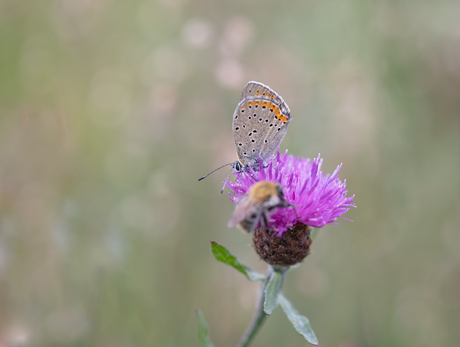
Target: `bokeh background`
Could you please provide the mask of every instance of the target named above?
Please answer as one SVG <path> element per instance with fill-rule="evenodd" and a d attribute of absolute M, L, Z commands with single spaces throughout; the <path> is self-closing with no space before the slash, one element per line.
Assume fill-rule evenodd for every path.
<path fill-rule="evenodd" d="M 355 221 L 322 228 L 313 245 L 313 251 L 301 267 L 289 273 L 284 292 L 302 314 L 308 316 L 322 346 L 459 346 L 460 338 L 460 2 L 452 0 L 420 1 L 299 0 L 295 1 L 91 0 L 22 1 L 2 0 L 0 10 L 0 346 L 88 346 L 117 347 L 152 346 L 198 346 L 194 308 L 201 308 L 207 319 L 215 346 L 235 346 L 252 316 L 257 287 L 234 270 L 214 260 L 210 252 L 210 239 L 225 245 L 246 264 L 262 272 L 267 268 L 253 252 L 249 236 L 225 226 L 234 205 L 219 193 L 226 169 L 198 183 L 197 178 L 222 164 L 236 160 L 230 123 L 243 86 L 250 80 L 261 81 L 279 92 L 290 106 L 293 119 L 281 148 L 301 157 L 324 157 L 323 171 L 331 172 L 342 162 L 341 174 L 358 207 L 345 216 Z M 267 320 L 253 346 L 306 346 L 280 309 Z"/>

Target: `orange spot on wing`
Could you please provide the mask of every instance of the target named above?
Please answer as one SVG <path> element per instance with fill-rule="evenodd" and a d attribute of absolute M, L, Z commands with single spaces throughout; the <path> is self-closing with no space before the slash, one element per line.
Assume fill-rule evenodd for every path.
<path fill-rule="evenodd" d="M 284 123 L 286 123 L 288 119 L 289 118 L 281 114 L 276 114 L 276 118 L 280 120 Z"/>

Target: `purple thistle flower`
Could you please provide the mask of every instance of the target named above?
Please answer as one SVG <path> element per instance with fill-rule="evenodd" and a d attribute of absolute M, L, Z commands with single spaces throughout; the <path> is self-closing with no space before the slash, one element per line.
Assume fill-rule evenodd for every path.
<path fill-rule="evenodd" d="M 283 156 L 277 153 L 276 157 L 267 167 L 263 168 L 262 162 L 259 160 L 259 171 L 254 171 L 251 167 L 251 172 L 234 173 L 237 177 L 234 183 L 227 180 L 225 183 L 231 190 L 229 197 L 236 205 L 256 182 L 264 180 L 278 183 L 282 186 L 285 199 L 295 206 L 295 210 L 291 208 L 277 208 L 270 216 L 270 227 L 278 231 L 277 236 L 281 236 L 285 231 L 291 229 L 297 224 L 302 224 L 314 227 L 320 228 L 328 224 L 337 224 L 337 218 L 348 219 L 340 217 L 352 207 L 357 207 L 352 203 L 354 196 L 347 197 L 346 183 L 339 180 L 338 175 L 341 165 L 336 168 L 332 175 L 324 174 L 320 170 L 322 163 L 320 156 L 312 161 L 308 158 L 300 158 L 288 155 L 287 150 Z"/>

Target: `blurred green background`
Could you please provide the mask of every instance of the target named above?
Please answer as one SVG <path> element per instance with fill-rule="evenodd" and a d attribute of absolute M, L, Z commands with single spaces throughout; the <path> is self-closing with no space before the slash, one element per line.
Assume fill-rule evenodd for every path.
<path fill-rule="evenodd" d="M 279 92 L 290 106 L 293 119 L 281 148 L 299 157 L 324 157 L 323 171 L 331 172 L 343 161 L 341 173 L 358 207 L 344 216 L 354 220 L 323 228 L 313 244 L 313 251 L 302 266 L 288 275 L 284 292 L 302 314 L 308 316 L 322 346 L 458 346 L 460 342 L 460 10 L 459 1 L 364 1 L 352 0 L 242 1 L 174 0 L 140 1 L 100 0 L 24 1 L 2 0 L 0 10 L 0 346 L 86 346 L 119 347 L 150 346 L 198 346 L 194 308 L 201 308 L 207 319 L 215 346 L 235 346 L 252 316 L 258 286 L 212 258 L 209 240 L 224 244 L 246 264 L 262 272 L 267 268 L 254 253 L 249 236 L 225 226 L 234 205 L 219 193 L 226 169 L 198 183 L 196 179 L 221 164 L 236 160 L 230 123 L 243 86 L 250 80 L 261 81 Z M 280 309 L 267 320 L 253 346 L 306 346 Z"/>

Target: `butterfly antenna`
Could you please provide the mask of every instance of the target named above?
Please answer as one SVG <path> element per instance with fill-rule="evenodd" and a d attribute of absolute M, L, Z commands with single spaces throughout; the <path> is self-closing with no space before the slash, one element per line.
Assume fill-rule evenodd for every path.
<path fill-rule="evenodd" d="M 227 181 L 232 171 L 233 170 L 230 170 L 227 176 L 225 181 Z M 222 195 L 225 188 L 225 184 L 224 182 L 223 188 L 221 190 L 220 194 Z"/>
<path fill-rule="evenodd" d="M 231 165 L 233 165 L 233 163 L 230 163 L 226 164 L 212 171 L 206 175 L 198 179 L 198 181 L 200 181 L 204 179 L 213 173 L 221 169 L 226 166 Z"/>

